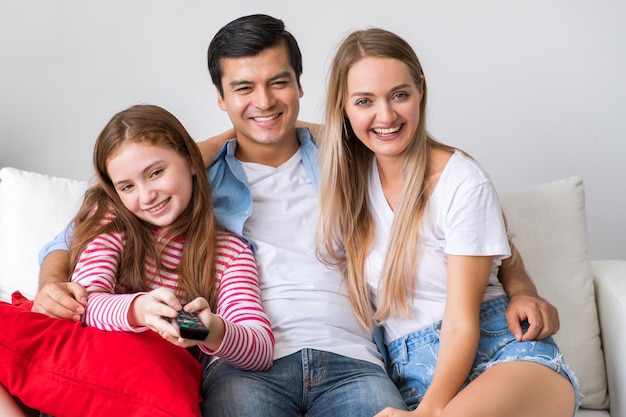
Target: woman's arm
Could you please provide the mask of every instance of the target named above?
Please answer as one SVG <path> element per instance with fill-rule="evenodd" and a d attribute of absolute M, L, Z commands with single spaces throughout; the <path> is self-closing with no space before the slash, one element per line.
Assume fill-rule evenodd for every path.
<path fill-rule="evenodd" d="M 493 257 L 447 255 L 447 285 L 446 302 L 440 336 L 440 345 L 433 380 L 415 414 L 421 416 L 438 415 L 457 393 L 468 376 L 476 354 L 480 335 L 479 318 L 480 309 L 484 295 L 493 261 Z"/>

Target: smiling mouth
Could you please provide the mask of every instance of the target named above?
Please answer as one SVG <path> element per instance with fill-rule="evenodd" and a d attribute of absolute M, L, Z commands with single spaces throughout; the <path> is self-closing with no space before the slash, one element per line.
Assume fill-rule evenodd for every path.
<path fill-rule="evenodd" d="M 398 126 L 390 128 L 376 128 L 372 129 L 377 135 L 382 136 L 388 136 L 392 135 L 396 133 L 401 129 L 402 125 L 398 125 Z"/>
<path fill-rule="evenodd" d="M 170 198 L 168 198 L 159 204 L 151 208 L 146 210 L 147 212 L 152 213 L 153 213 L 163 208 L 171 200 L 171 196 Z"/>
<path fill-rule="evenodd" d="M 279 114 L 275 114 L 270 116 L 256 117 L 252 117 L 253 120 L 260 123 L 265 122 L 276 119 L 277 118 L 281 115 Z"/>

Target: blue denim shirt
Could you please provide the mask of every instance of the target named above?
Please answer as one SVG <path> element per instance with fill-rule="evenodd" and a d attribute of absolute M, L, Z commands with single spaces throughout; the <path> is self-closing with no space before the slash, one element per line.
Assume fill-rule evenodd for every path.
<path fill-rule="evenodd" d="M 252 246 L 252 242 L 243 235 L 244 224 L 251 215 L 253 208 L 253 203 L 247 179 L 241 164 L 235 157 L 235 151 L 237 144 L 236 139 L 231 139 L 224 146 L 212 164 L 206 171 L 212 188 L 211 191 L 215 213 L 219 221 L 229 230 L 245 238 Z M 300 150 L 303 166 L 313 186 L 318 190 L 319 184 L 319 170 L 317 162 L 317 148 L 311 132 L 306 128 L 297 128 L 297 135 L 300 142 Z"/>
<path fill-rule="evenodd" d="M 245 238 L 254 250 L 254 244 L 242 234 L 245 222 L 250 216 L 253 209 L 253 202 L 246 176 L 241 164 L 235 157 L 235 151 L 237 143 L 234 138 L 227 142 L 216 157 L 213 163 L 207 170 L 207 175 L 211 185 L 211 190 L 215 214 L 221 224 L 234 233 Z M 319 184 L 319 170 L 317 162 L 317 149 L 315 140 L 308 128 L 297 128 L 297 134 L 300 145 L 301 158 L 305 170 L 313 186 L 318 190 Z M 49 253 L 55 250 L 68 250 L 68 244 L 66 238 L 66 232 L 71 233 L 71 230 L 64 230 L 42 248 L 39 254 L 40 265 Z"/>

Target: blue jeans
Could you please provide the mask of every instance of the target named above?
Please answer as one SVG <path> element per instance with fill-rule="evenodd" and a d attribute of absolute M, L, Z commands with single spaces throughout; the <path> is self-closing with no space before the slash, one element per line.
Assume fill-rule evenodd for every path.
<path fill-rule="evenodd" d="M 292 417 L 300 416 L 323 417 L 329 416 L 356 417 L 370 417 L 389 405 L 406 411 L 406 406 L 398 391 L 383 369 L 375 364 L 327 352 L 309 349 L 305 349 L 277 360 L 269 370 L 261 372 L 241 371 L 220 360 L 211 363 L 204 372 L 202 413 L 204 417 Z"/>
<path fill-rule="evenodd" d="M 470 374 L 465 382 L 464 387 L 490 367 L 498 363 L 513 361 L 529 361 L 539 363 L 548 367 L 568 378 L 574 387 L 576 395 L 576 409 L 580 395 L 577 379 L 564 361 L 559 348 L 551 337 L 538 341 L 517 342 L 508 329 L 505 314 L 508 298 L 502 297 L 482 303 L 480 314 L 480 339 L 475 359 Z M 388 346 L 389 374 L 396 384 L 410 409 L 415 409 L 423 397 L 432 381 L 439 348 L 439 335 L 441 327 L 441 320 L 430 326 L 393 341 Z M 525 322 L 521 324 L 523 331 L 527 330 L 529 324 Z"/>

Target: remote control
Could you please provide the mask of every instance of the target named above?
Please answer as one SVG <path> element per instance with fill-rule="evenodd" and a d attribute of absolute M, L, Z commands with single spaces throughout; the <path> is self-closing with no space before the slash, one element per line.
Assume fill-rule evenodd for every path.
<path fill-rule="evenodd" d="M 209 333 L 209 331 L 200 320 L 196 313 L 188 313 L 182 310 L 181 310 L 178 315 L 176 319 L 179 329 L 181 337 L 186 339 L 201 340 L 205 340 Z"/>

